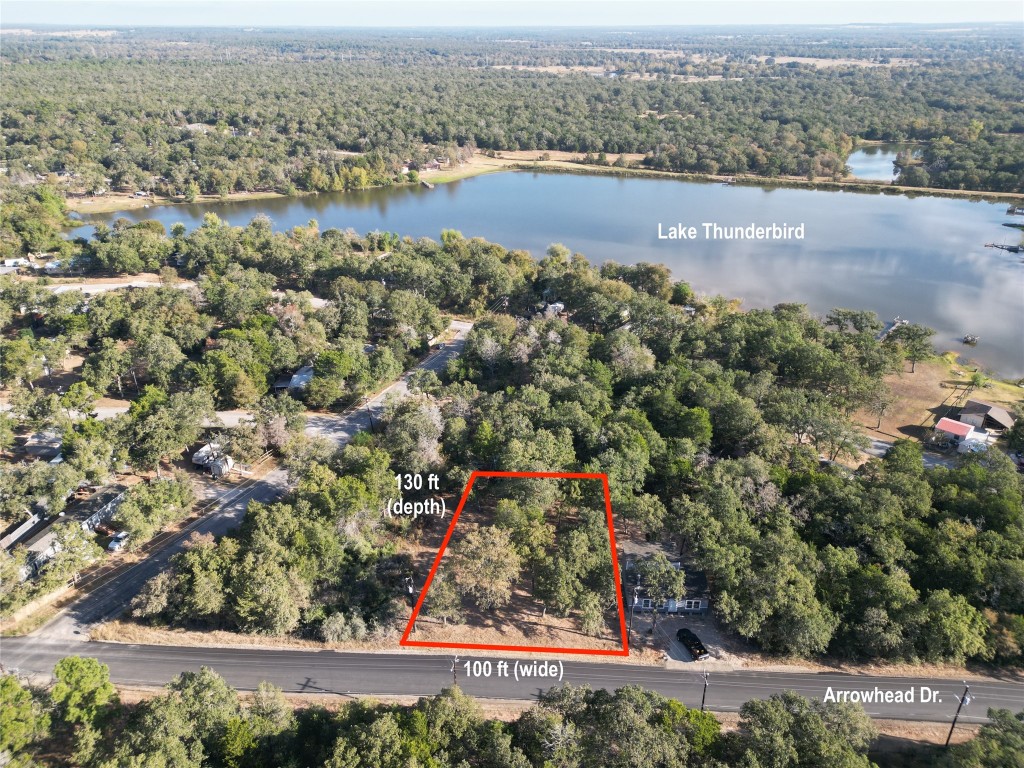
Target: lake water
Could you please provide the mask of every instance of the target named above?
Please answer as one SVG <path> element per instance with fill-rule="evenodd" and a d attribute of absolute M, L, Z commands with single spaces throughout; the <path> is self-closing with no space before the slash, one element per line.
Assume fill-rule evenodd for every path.
<path fill-rule="evenodd" d="M 852 177 L 868 180 L 892 181 L 895 175 L 893 165 L 899 152 L 906 149 L 919 154 L 913 145 L 901 144 L 879 144 L 865 146 L 853 152 L 847 160 L 847 164 L 850 168 Z"/>
<path fill-rule="evenodd" d="M 662 263 L 700 292 L 741 298 L 745 307 L 768 307 L 780 302 L 802 302 L 821 315 L 835 307 L 873 310 L 886 321 L 896 315 L 936 328 L 935 344 L 941 350 L 955 349 L 1006 377 L 1024 376 L 1024 263 L 1019 255 L 984 247 L 985 243 L 1017 243 L 1020 232 L 1002 226 L 1007 205 L 927 196 L 917 197 L 687 182 L 673 179 L 510 172 L 482 176 L 427 189 L 413 186 L 292 198 L 185 206 L 167 206 L 92 217 L 93 221 L 157 219 L 169 227 L 178 221 L 195 228 L 208 211 L 235 225 L 244 225 L 259 213 L 267 213 L 280 231 L 318 219 L 321 230 L 334 227 L 366 233 L 377 229 L 437 239 L 445 227 L 542 256 L 549 243 L 560 242 L 599 265 L 605 261 Z M 805 239 L 774 242 L 704 240 L 703 222 L 723 225 L 805 224 Z M 698 227 L 699 240 L 686 241 L 659 240 L 657 230 L 681 223 Z M 959 344 L 965 332 L 982 337 L 974 349 Z"/>

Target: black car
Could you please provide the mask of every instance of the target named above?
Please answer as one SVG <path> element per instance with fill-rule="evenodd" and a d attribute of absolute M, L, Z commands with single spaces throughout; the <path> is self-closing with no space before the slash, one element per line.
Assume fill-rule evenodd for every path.
<path fill-rule="evenodd" d="M 688 651 L 691 655 L 694 661 L 701 661 L 710 658 L 710 655 L 706 648 L 695 633 L 687 628 L 680 628 L 677 633 L 677 639 Z"/>

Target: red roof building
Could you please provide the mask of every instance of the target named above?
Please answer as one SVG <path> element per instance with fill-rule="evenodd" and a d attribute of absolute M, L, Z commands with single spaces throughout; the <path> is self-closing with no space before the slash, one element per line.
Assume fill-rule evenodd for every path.
<path fill-rule="evenodd" d="M 972 434 L 974 427 L 970 424 L 964 423 L 945 417 L 940 419 L 935 426 L 935 430 L 953 435 L 961 439 L 965 439 Z"/>

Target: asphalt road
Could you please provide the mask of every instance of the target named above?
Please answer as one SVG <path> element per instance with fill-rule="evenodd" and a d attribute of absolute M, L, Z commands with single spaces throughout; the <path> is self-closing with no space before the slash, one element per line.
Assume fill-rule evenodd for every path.
<path fill-rule="evenodd" d="M 286 471 L 276 470 L 232 496 L 161 550 L 84 597 L 30 637 L 0 639 L 0 662 L 5 670 L 27 675 L 48 676 L 59 659 L 72 654 L 93 656 L 110 666 L 112 679 L 119 684 L 161 686 L 181 672 L 209 665 L 235 687 L 249 691 L 265 679 L 289 692 L 365 695 L 431 695 L 452 683 L 452 657 L 409 652 L 381 654 L 316 651 L 129 645 L 87 642 L 89 627 L 120 614 L 147 580 L 161 571 L 193 531 L 221 535 L 240 523 L 250 500 L 269 501 L 287 490 Z M 950 722 L 963 686 L 960 680 L 756 671 L 711 672 L 706 705 L 714 711 L 734 711 L 747 700 L 791 689 L 807 697 L 825 698 L 828 691 L 914 691 L 914 703 L 865 703 L 865 708 L 873 717 Z M 660 692 L 693 707 L 700 706 L 703 683 L 697 664 L 693 671 L 578 661 L 571 657 L 552 655 L 545 660 L 560 667 L 556 676 L 515 679 L 515 660 L 473 655 L 459 657 L 456 680 L 466 693 L 481 698 L 531 700 L 538 692 L 561 682 L 611 689 L 634 683 Z M 378 417 L 388 395 L 408 392 L 406 375 L 358 409 L 341 415 L 311 419 L 307 430 L 343 444 Z M 989 707 L 1024 710 L 1024 687 L 1019 681 L 973 680 L 973 704 L 960 715 L 963 722 L 982 722 Z M 422 362 L 420 367 L 437 372 L 461 352 L 472 324 L 455 321 L 456 338 Z M 490 676 L 466 677 L 465 661 L 490 661 Z M 922 689 L 928 689 L 927 701 L 922 701 Z M 499 662 L 510 664 L 504 674 Z"/>
<path fill-rule="evenodd" d="M 431 695 L 452 684 L 452 656 L 426 655 L 412 652 L 383 654 L 318 651 L 124 645 L 108 643 L 42 643 L 32 638 L 5 638 L 0 645 L 0 659 L 7 670 L 26 675 L 48 675 L 59 658 L 72 654 L 90 655 L 109 665 L 113 681 L 124 685 L 161 686 L 183 671 L 208 666 L 220 673 L 233 687 L 252 690 L 265 679 L 287 691 L 344 695 Z M 736 671 L 710 673 L 706 707 L 716 711 L 736 711 L 743 702 L 791 689 L 806 697 L 824 698 L 830 686 L 835 691 L 914 691 L 914 703 L 865 703 L 865 710 L 874 717 L 906 720 L 951 722 L 963 685 L 960 680 L 887 677 L 830 673 L 806 673 Z M 457 682 L 466 693 L 479 698 L 530 700 L 540 691 L 562 682 L 612 690 L 633 683 L 679 700 L 689 707 L 700 707 L 703 684 L 698 664 L 690 671 L 617 664 L 582 662 L 554 654 L 542 660 L 563 665 L 552 677 L 515 679 L 514 659 L 475 655 L 459 656 Z M 989 707 L 1024 710 L 1024 686 L 1017 681 L 971 680 L 972 702 L 961 715 L 961 722 L 982 722 Z M 466 677 L 465 661 L 490 661 L 491 676 Z M 934 691 L 933 700 L 921 703 L 922 688 Z M 508 662 L 507 676 L 498 668 L 498 661 Z"/>
<path fill-rule="evenodd" d="M 192 524 L 158 551 L 86 595 L 63 611 L 45 626 L 32 633 L 31 637 L 37 641 L 83 642 L 87 640 L 89 627 L 111 619 L 123 612 L 145 583 L 165 568 L 172 557 L 183 549 L 185 540 L 194 533 L 221 536 L 239 525 L 250 501 L 270 501 L 284 494 L 288 484 L 287 471 L 277 468 L 240 490 L 227 492 L 218 507 Z M 409 372 L 370 399 L 365 405 L 342 414 L 312 415 L 308 420 L 306 433 L 325 437 L 345 446 L 353 435 L 371 426 L 371 419 L 380 419 L 387 398 L 392 395 L 403 396 L 408 392 Z M 455 333 L 453 339 L 419 363 L 416 368 L 440 372 L 449 360 L 461 353 L 473 323 L 455 320 L 450 327 Z"/>
<path fill-rule="evenodd" d="M 938 467 L 955 468 L 957 464 L 957 457 L 955 453 L 949 455 L 936 453 L 935 451 L 924 449 L 922 458 L 924 466 L 929 469 L 933 469 Z M 895 441 L 888 441 L 875 438 L 871 438 L 871 446 L 862 452 L 872 457 L 881 458 L 893 447 Z"/>
<path fill-rule="evenodd" d="M 287 471 L 275 468 L 259 480 L 240 489 L 229 491 L 218 506 L 203 517 L 193 523 L 157 551 L 75 602 L 46 625 L 30 635 L 33 640 L 62 640 L 80 643 L 88 639 L 88 628 L 113 618 L 124 610 L 146 582 L 165 568 L 172 557 L 183 549 L 184 543 L 193 533 L 221 535 L 240 524 L 250 501 L 267 502 L 283 495 L 287 487 Z"/>

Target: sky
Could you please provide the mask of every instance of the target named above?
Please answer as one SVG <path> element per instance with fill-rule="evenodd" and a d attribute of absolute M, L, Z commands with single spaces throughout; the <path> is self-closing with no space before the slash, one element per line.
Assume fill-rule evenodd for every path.
<path fill-rule="evenodd" d="M 382 27 L 615 26 L 750 24 L 805 24 L 1009 22 L 1024 22 L 1024 3 L 1019 0 L 904 0 L 852 2 L 848 0 L 722 0 L 713 3 L 707 0 L 491 0 L 456 1 L 364 0 L 175 0 L 1 0 L 0 5 L 0 28 L 14 28 L 19 25 L 106 26 L 232 26 Z"/>

